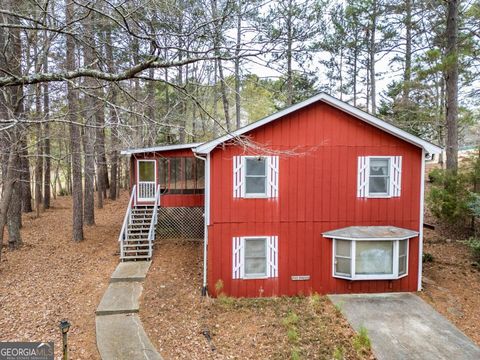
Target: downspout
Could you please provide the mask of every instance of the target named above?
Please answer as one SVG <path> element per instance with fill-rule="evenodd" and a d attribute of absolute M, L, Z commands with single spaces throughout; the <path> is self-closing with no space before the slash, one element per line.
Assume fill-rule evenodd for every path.
<path fill-rule="evenodd" d="M 205 162 L 205 192 L 204 196 L 205 202 L 204 209 L 204 238 L 203 261 L 203 279 L 201 292 L 202 296 L 207 296 L 207 261 L 208 239 L 208 230 L 210 207 L 210 152 L 204 157 L 200 156 L 193 152 L 194 156 L 199 159 Z"/>
<path fill-rule="evenodd" d="M 420 206 L 420 210 L 419 233 L 419 239 L 418 272 L 418 276 L 417 291 L 422 291 L 422 282 L 423 260 L 423 235 L 424 213 L 424 201 L 425 195 L 424 197 L 425 187 L 425 151 L 423 148 L 421 154 L 422 158 L 421 167 L 421 171 Z"/>

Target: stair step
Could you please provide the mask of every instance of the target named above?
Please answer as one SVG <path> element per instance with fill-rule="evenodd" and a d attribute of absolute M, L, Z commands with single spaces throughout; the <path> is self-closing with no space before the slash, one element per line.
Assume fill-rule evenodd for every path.
<path fill-rule="evenodd" d="M 138 255 L 136 256 L 125 256 L 121 258 L 122 260 L 137 259 L 150 259 L 151 257 L 152 256 L 142 255 Z"/>
<path fill-rule="evenodd" d="M 149 249 L 144 249 L 146 250 L 124 250 L 124 254 L 128 254 L 133 253 L 143 255 L 147 255 L 144 253 L 149 253 Z"/>
<path fill-rule="evenodd" d="M 123 248 L 131 248 L 146 247 L 150 247 L 150 244 L 149 243 L 145 243 L 143 244 L 125 244 L 124 243 Z"/>

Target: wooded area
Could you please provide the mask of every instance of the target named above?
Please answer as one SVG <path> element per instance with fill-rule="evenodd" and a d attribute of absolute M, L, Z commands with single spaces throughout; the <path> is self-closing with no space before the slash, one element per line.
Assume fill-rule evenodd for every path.
<path fill-rule="evenodd" d="M 95 206 L 101 209 L 105 198 L 116 199 L 120 188 L 128 186 L 128 164 L 119 155 L 120 149 L 206 140 L 233 130 L 284 107 L 305 99 L 319 91 L 324 91 L 446 148 L 446 167 L 454 171 L 458 168 L 458 149 L 463 129 L 477 122 L 479 105 L 480 37 L 480 1 L 400 0 L 359 0 L 328 2 L 315 0 L 261 1 L 229 0 L 171 1 L 165 0 L 101 1 L 0 0 L 0 150 L 1 156 L 0 245 L 2 249 L 4 226 L 8 228 L 9 248 L 14 249 L 20 245 L 21 212 L 36 212 L 37 217 L 50 206 L 51 197 L 68 194 L 73 196 L 73 240 L 82 241 L 84 225 L 95 225 Z"/>

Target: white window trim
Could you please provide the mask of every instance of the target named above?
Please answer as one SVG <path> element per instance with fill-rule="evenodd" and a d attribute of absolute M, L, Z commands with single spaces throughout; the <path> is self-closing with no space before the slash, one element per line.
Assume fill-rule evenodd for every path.
<path fill-rule="evenodd" d="M 361 239 L 333 238 L 332 265 L 332 277 L 350 280 L 396 280 L 408 276 L 409 270 L 409 248 L 410 244 L 409 238 L 371 239 L 373 238 Z M 394 242 L 393 251 L 393 273 L 389 274 L 355 275 L 356 241 L 390 241 Z M 351 241 L 350 251 L 351 267 L 351 276 L 347 276 L 335 273 L 336 244 L 336 240 Z M 399 241 L 407 241 L 406 258 L 407 258 L 406 265 L 406 273 L 399 275 Z"/>
<path fill-rule="evenodd" d="M 394 167 L 393 169 L 394 156 L 366 156 L 367 161 L 366 174 L 366 179 L 365 198 L 393 198 L 393 185 L 392 180 L 393 182 L 392 174 L 393 176 Z M 370 178 L 370 159 L 389 159 L 389 175 L 388 193 L 384 193 L 372 194 L 370 192 L 369 182 Z"/>
<path fill-rule="evenodd" d="M 268 241 L 270 237 L 266 236 L 249 236 L 247 237 L 241 237 L 242 246 L 244 250 L 242 256 L 241 277 L 248 280 L 251 279 L 265 279 L 269 278 L 268 275 L 268 267 L 269 263 L 268 254 Z M 251 239 L 263 239 L 265 242 L 265 274 L 245 274 L 246 254 L 246 242 Z"/>
<path fill-rule="evenodd" d="M 243 192 L 244 198 L 268 198 L 268 185 L 269 187 L 268 178 L 268 166 L 269 160 L 267 156 L 242 156 L 242 162 L 243 162 L 242 166 L 244 167 L 243 176 L 244 191 Z M 265 167 L 265 192 L 263 193 L 247 193 L 246 185 L 247 181 L 247 167 L 247 159 L 258 159 L 260 158 L 264 159 Z M 252 176 L 255 177 L 261 177 L 259 176 Z"/>

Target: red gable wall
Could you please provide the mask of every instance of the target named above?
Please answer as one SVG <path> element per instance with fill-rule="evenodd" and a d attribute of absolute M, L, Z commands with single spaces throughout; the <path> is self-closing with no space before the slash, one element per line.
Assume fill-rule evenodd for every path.
<path fill-rule="evenodd" d="M 243 199 L 233 198 L 233 156 L 250 154 L 238 146 L 220 146 L 211 153 L 211 205 L 208 250 L 208 282 L 209 292 L 214 295 L 216 281 L 223 280 L 223 292 L 233 296 L 245 297 L 321 293 L 416 291 L 418 276 L 418 238 L 410 239 L 408 276 L 397 280 L 353 281 L 334 278 L 332 274 L 332 240 L 321 237 L 322 232 L 353 225 L 392 225 L 419 231 L 421 169 L 422 153 L 421 149 L 361 121 L 325 103 L 316 103 L 255 130 L 250 135 L 255 142 L 266 144 L 276 150 L 293 150 L 306 154 L 293 156 L 280 155 L 279 176 L 279 197 L 275 199 Z M 232 280 L 232 236 L 278 235 L 279 278 L 259 280 Z M 401 197 L 386 199 L 357 198 L 357 156 L 401 155 L 403 160 Z M 292 275 L 310 275 L 310 281 L 291 281 Z"/>

